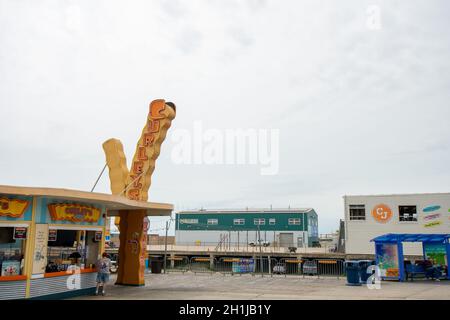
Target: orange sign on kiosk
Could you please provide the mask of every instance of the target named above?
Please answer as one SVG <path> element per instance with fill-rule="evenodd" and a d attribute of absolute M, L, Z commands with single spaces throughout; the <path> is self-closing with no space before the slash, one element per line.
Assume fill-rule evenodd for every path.
<path fill-rule="evenodd" d="M 388 206 L 384 204 L 379 204 L 375 206 L 372 211 L 372 215 L 377 222 L 384 223 L 388 222 L 392 217 L 393 214 L 392 211 L 389 206 Z"/>
<path fill-rule="evenodd" d="M 100 210 L 94 207 L 76 204 L 49 204 L 48 207 L 50 215 L 52 220 L 60 221 L 65 220 L 73 222 L 87 222 L 94 223 L 98 221 L 101 213 Z"/>
<path fill-rule="evenodd" d="M 29 201 L 17 199 L 12 199 L 1 197 L 0 200 L 0 216 L 6 216 L 10 217 L 15 218 L 21 217 L 24 214 L 28 207 L 30 203 Z"/>

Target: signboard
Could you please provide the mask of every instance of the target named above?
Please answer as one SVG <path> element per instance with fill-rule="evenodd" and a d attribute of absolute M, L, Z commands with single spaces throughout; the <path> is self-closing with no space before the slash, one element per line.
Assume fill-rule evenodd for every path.
<path fill-rule="evenodd" d="M 45 269 L 47 264 L 47 254 L 48 236 L 49 232 L 48 228 L 48 224 L 36 224 L 36 229 L 35 244 L 33 254 L 33 263 L 32 274 L 38 274 L 45 273 Z"/>
<path fill-rule="evenodd" d="M 52 220 L 57 221 L 65 220 L 77 223 L 78 222 L 88 222 L 93 223 L 97 222 L 100 218 L 101 213 L 100 209 L 93 207 L 83 205 L 75 204 L 49 204 L 48 209 Z"/>
<path fill-rule="evenodd" d="M 19 240 L 22 239 L 26 239 L 27 237 L 27 228 L 25 227 L 15 227 L 14 230 L 13 239 Z"/>
<path fill-rule="evenodd" d="M 57 239 L 57 231 L 56 229 L 53 229 L 49 230 L 48 236 L 48 240 L 49 242 L 52 241 L 56 241 Z"/>
<path fill-rule="evenodd" d="M 1 272 L 1 276 L 11 276 L 20 275 L 20 262 L 18 261 L 3 261 L 2 263 Z"/>
<path fill-rule="evenodd" d="M 377 256 L 378 266 L 380 270 L 380 276 L 388 278 L 399 278 L 399 267 L 398 252 L 398 248 L 396 243 L 385 243 L 383 244 L 377 244 Z"/>
<path fill-rule="evenodd" d="M 424 243 L 424 251 L 426 259 L 428 259 L 433 260 L 434 264 L 437 264 L 442 266 L 447 265 L 447 257 L 445 244 L 440 244 Z"/>
<path fill-rule="evenodd" d="M 384 204 L 379 204 L 375 206 L 372 211 L 372 215 L 377 222 L 381 223 L 385 223 L 389 221 L 392 217 L 393 215 L 392 211 L 389 206 L 388 206 Z"/>
<path fill-rule="evenodd" d="M 29 201 L 17 199 L 11 199 L 3 197 L 0 197 L 0 216 L 5 216 L 15 218 L 21 217 L 27 209 L 30 203 Z"/>
<path fill-rule="evenodd" d="M 442 225 L 442 221 L 441 220 L 442 216 L 440 212 L 441 206 L 439 205 L 430 205 L 424 208 L 423 209 L 423 225 L 425 228 L 429 228 L 437 226 Z"/>
<path fill-rule="evenodd" d="M 232 269 L 233 273 L 253 273 L 255 270 L 255 263 L 253 258 L 241 258 L 236 261 L 232 261 Z"/>
<path fill-rule="evenodd" d="M 95 241 L 100 242 L 102 239 L 102 231 L 96 231 L 95 234 Z"/>

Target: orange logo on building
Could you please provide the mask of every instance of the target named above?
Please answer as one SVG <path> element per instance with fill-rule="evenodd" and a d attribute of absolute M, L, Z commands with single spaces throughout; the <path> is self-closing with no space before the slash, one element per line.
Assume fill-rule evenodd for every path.
<path fill-rule="evenodd" d="M 98 222 L 101 213 L 99 209 L 93 207 L 75 204 L 49 204 L 48 207 L 50 215 L 52 220 L 65 220 L 73 222 L 87 222 L 92 223 Z"/>
<path fill-rule="evenodd" d="M 388 206 L 384 204 L 379 204 L 374 207 L 372 211 L 372 215 L 377 222 L 384 223 L 390 220 L 391 219 L 393 214 L 392 211 L 389 206 Z"/>

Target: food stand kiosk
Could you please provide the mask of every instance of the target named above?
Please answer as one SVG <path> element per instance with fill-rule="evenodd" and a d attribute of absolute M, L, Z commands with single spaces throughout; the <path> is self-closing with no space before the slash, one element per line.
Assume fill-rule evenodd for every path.
<path fill-rule="evenodd" d="M 448 259 L 450 252 L 450 234 L 393 234 L 392 233 L 379 236 L 371 240 L 375 245 L 376 263 L 380 271 L 381 278 L 384 280 L 393 280 L 406 281 L 406 266 L 403 251 L 403 242 L 418 242 L 422 243 L 423 253 L 423 259 L 433 259 L 440 267 L 444 267 L 446 271 L 446 278 L 450 281 L 450 275 L 448 271 L 449 264 Z"/>
<path fill-rule="evenodd" d="M 0 186 L 0 299 L 47 298 L 60 298 L 93 293 L 96 285 L 96 275 L 95 264 L 105 247 L 105 236 L 107 216 L 125 210 L 131 214 L 144 211 L 147 216 L 170 216 L 174 206 L 168 204 L 137 201 L 114 195 L 63 189 Z"/>

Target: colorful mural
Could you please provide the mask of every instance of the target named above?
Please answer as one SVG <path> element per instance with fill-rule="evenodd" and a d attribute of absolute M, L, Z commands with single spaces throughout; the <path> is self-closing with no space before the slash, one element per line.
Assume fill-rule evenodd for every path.
<path fill-rule="evenodd" d="M 396 243 L 386 243 L 382 244 L 377 244 L 378 248 L 377 252 L 379 253 L 377 257 L 378 265 L 380 269 L 380 275 L 383 277 L 387 277 L 398 278 L 399 274 L 399 265 L 397 245 Z"/>

